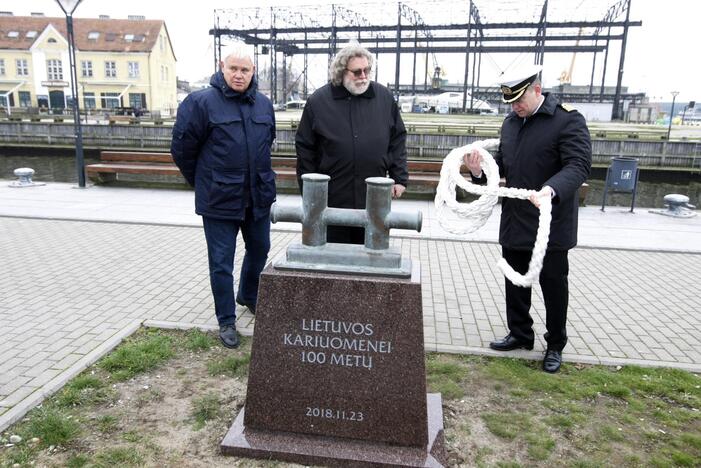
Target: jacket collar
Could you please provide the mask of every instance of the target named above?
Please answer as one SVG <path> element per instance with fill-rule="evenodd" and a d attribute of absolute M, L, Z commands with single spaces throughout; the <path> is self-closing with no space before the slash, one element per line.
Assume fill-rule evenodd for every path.
<path fill-rule="evenodd" d="M 254 75 L 247 90 L 242 93 L 235 91 L 229 87 L 225 80 L 222 72 L 220 70 L 211 76 L 210 85 L 218 90 L 227 98 L 234 99 L 238 99 L 252 103 L 254 103 L 257 90 L 257 77 Z"/>
<path fill-rule="evenodd" d="M 550 115 L 554 115 L 558 102 L 555 96 L 548 92 L 542 95 L 546 98 L 536 113 L 545 113 Z"/>
<path fill-rule="evenodd" d="M 532 115 L 525 119 L 531 119 L 536 115 L 541 114 L 554 115 L 558 102 L 557 98 L 549 92 L 547 92 L 542 94 L 545 98 L 543 102 L 536 112 Z M 513 118 L 522 120 L 515 112 L 511 111 L 507 116 L 507 118 Z"/>
<path fill-rule="evenodd" d="M 330 85 L 333 99 L 345 99 L 349 97 L 353 96 L 342 84 L 338 86 L 331 84 Z M 375 97 L 375 91 L 374 89 L 375 83 L 371 81 L 370 85 L 366 91 L 358 96 L 358 97 L 370 99 Z"/>

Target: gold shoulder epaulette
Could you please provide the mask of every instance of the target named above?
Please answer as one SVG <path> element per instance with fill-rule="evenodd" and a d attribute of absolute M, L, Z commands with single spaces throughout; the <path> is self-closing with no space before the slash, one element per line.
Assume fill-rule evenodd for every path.
<path fill-rule="evenodd" d="M 560 103 L 560 107 L 562 107 L 566 112 L 570 112 L 576 110 L 574 107 L 568 104 Z"/>

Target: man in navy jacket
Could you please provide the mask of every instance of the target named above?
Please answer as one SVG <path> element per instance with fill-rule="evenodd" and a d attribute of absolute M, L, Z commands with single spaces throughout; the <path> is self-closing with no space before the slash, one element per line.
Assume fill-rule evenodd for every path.
<path fill-rule="evenodd" d="M 590 136 L 584 117 L 568 105 L 560 104 L 552 94 L 543 93 L 538 76 L 541 67 L 534 66 L 517 74 L 514 80 L 503 81 L 501 88 L 504 102 L 511 104 L 512 109 L 502 125 L 499 149 L 495 157 L 501 176 L 505 178 L 506 186 L 539 191 L 529 201 L 503 197 L 499 239 L 504 259 L 519 273 L 524 274 L 528 269 L 539 223 L 539 198 L 550 197 L 552 201 L 552 217 L 549 240 L 539 280 L 546 309 L 547 348 L 542 369 L 553 374 L 560 369 L 563 349 L 567 343 L 566 320 L 568 304 L 568 251 L 577 244 L 578 190 L 590 173 L 592 158 Z M 509 333 L 505 338 L 490 342 L 490 348 L 500 351 L 507 351 L 519 348 L 532 349 L 534 344 L 533 320 L 529 312 L 531 305 L 531 288 L 517 287 L 507 279 L 505 283 L 506 309 Z M 480 165 L 481 158 L 478 152 L 474 151 L 463 159 L 473 176 L 484 179 Z"/>
<path fill-rule="evenodd" d="M 233 349 L 239 345 L 235 322 L 235 302 L 245 306 L 254 314 L 257 301 L 259 276 L 266 262 L 270 246 L 270 207 L 276 198 L 275 177 L 271 164 L 271 146 L 275 136 L 275 119 L 272 104 L 268 98 L 258 92 L 254 66 L 250 55 L 241 47 L 227 52 L 220 64 L 220 70 L 211 77 L 209 88 L 190 94 L 179 107 L 171 145 L 171 153 L 176 164 L 189 184 L 195 188 L 196 213 L 202 216 L 208 251 L 210 279 L 222 344 Z M 233 267 L 237 234 L 241 230 L 246 250 L 241 269 L 238 291 L 234 297 Z"/>

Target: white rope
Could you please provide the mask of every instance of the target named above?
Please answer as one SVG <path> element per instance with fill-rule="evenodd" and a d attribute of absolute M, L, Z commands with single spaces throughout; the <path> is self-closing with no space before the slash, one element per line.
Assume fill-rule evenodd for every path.
<path fill-rule="evenodd" d="M 435 202 L 439 223 L 445 230 L 454 234 L 462 234 L 474 232 L 485 224 L 500 196 L 510 198 L 527 199 L 538 192 L 531 190 L 499 187 L 499 173 L 497 165 L 489 151 L 498 148 L 499 139 L 477 141 L 465 146 L 453 149 L 444 159 L 436 194 Z M 547 197 L 540 197 L 540 213 L 538 230 L 528 270 L 524 275 L 519 274 L 502 258 L 498 261 L 497 265 L 503 273 L 513 284 L 523 287 L 529 287 L 538 281 L 548 243 L 551 219 L 551 199 Z M 486 186 L 473 184 L 460 174 L 464 154 L 469 153 L 476 148 L 482 156 L 481 167 L 487 178 Z M 456 186 L 472 194 L 480 195 L 479 199 L 469 203 L 461 203 L 456 200 Z"/>

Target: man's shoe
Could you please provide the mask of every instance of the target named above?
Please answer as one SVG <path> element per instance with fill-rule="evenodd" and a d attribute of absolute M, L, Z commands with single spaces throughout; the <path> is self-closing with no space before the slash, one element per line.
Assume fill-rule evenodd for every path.
<path fill-rule="evenodd" d="M 543 362 L 543 371 L 550 373 L 554 373 L 558 372 L 561 366 L 562 362 L 562 356 L 561 351 L 547 349 Z"/>
<path fill-rule="evenodd" d="M 239 298 L 237 296 L 236 301 L 236 303 L 240 305 L 248 308 L 251 313 L 251 314 L 255 315 L 256 310 L 256 306 L 255 304 L 251 304 L 243 301 Z"/>
<path fill-rule="evenodd" d="M 501 351 L 508 351 L 517 349 L 522 348 L 528 350 L 533 350 L 533 342 L 519 340 L 510 334 L 503 338 L 503 339 L 490 342 L 489 347 L 494 350 Z"/>
<path fill-rule="evenodd" d="M 223 345 L 228 348 L 238 348 L 240 341 L 236 329 L 235 325 L 226 325 L 220 327 L 219 337 Z"/>

